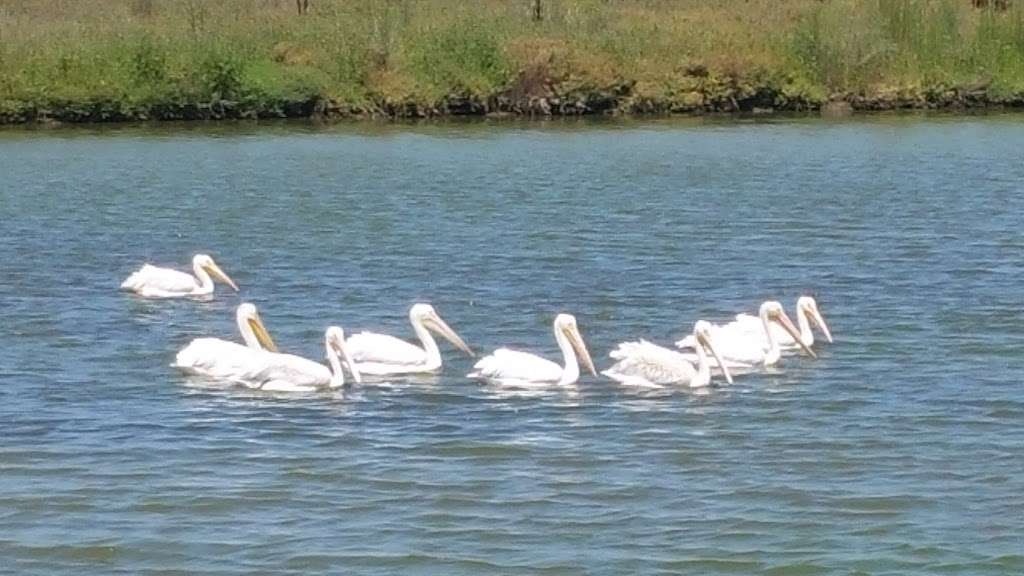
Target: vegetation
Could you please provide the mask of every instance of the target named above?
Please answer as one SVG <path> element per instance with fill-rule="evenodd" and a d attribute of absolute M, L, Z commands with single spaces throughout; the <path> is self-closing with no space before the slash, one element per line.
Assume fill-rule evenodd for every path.
<path fill-rule="evenodd" d="M 44 119 L 85 120 L 373 114 L 412 115 L 475 113 L 697 112 L 714 110 L 815 109 L 830 101 L 846 101 L 856 108 L 939 107 L 1000 104 L 1024 105 L 1024 1 L 978 3 L 974 0 L 544 0 L 314 0 L 303 15 L 292 0 L 0 0 L 0 121 Z"/>

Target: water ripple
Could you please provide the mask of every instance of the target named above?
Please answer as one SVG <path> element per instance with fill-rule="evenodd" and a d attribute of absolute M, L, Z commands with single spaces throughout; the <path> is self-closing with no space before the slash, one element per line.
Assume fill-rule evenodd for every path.
<path fill-rule="evenodd" d="M 168 132 L 141 128 L 84 131 L 0 132 L 0 249 L 7 257 L 0 284 L 4 345 L 0 347 L 0 568 L 21 574 L 90 573 L 621 574 L 1012 574 L 1024 571 L 1020 536 L 1024 531 L 1024 419 L 1021 233 L 1024 127 L 1019 115 L 957 118 L 898 117 L 838 122 L 792 120 L 503 124 L 211 127 Z M 278 343 L 289 352 L 320 359 L 324 324 L 411 336 L 405 313 L 412 301 L 431 301 L 477 351 L 515 345 L 557 359 L 550 321 L 561 310 L 574 312 L 599 368 L 616 342 L 641 337 L 668 344 L 691 330 L 695 319 L 723 320 L 775 297 L 788 308 L 805 292 L 815 295 L 837 338 L 814 359 L 788 358 L 783 367 L 699 390 L 629 388 L 586 376 L 576 387 L 526 390 L 481 385 L 462 378 L 475 362 L 443 346 L 446 369 L 438 376 L 373 381 L 328 394 L 271 394 L 181 377 L 168 367 L 177 349 L 201 334 L 234 338 L 233 310 L 242 299 L 255 302 Z M 117 282 L 143 261 L 183 266 L 196 251 L 211 251 L 244 289 L 204 301 L 149 302 L 117 293 Z"/>

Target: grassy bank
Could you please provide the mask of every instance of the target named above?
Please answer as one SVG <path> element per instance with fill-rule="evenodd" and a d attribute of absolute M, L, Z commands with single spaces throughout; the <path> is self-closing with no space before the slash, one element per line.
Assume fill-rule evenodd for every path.
<path fill-rule="evenodd" d="M 0 0 L 0 121 L 149 119 L 298 116 L 477 114 L 497 112 L 551 114 L 817 109 L 827 102 L 844 101 L 856 108 L 1024 105 L 1024 0 L 1004 10 L 974 8 L 969 0 L 544 0 L 542 21 L 533 21 L 528 0 L 312 0 L 310 13 L 298 16 L 293 0 Z"/>

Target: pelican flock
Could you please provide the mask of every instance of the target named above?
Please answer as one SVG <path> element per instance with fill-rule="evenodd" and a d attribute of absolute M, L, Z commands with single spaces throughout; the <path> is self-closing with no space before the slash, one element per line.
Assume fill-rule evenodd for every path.
<path fill-rule="evenodd" d="M 185 373 L 265 391 L 303 392 L 344 387 L 346 370 L 354 382 L 361 383 L 364 375 L 387 377 L 439 372 L 444 364 L 435 334 L 472 358 L 474 352 L 429 303 L 414 303 L 407 315 L 419 345 L 389 335 L 363 331 L 348 337 L 338 325 L 326 328 L 323 340 L 327 364 L 279 351 L 253 303 L 241 303 L 236 310 L 236 322 L 243 344 L 214 337 L 196 338 L 178 352 L 172 366 Z M 701 319 L 695 323 L 691 334 L 676 343 L 676 351 L 644 340 L 622 342 L 608 354 L 615 363 L 600 373 L 610 379 L 628 386 L 701 388 L 710 385 L 715 372 L 731 385 L 734 373 L 778 365 L 783 355 L 801 351 L 814 359 L 815 329 L 819 330 L 829 344 L 834 340 L 814 297 L 802 296 L 796 302 L 797 328 L 778 301 L 765 301 L 756 316 L 738 313 L 733 321 L 717 326 Z M 467 377 L 490 384 L 517 387 L 573 386 L 581 379 L 581 364 L 592 376 L 598 374 L 573 314 L 560 313 L 552 325 L 555 340 L 562 355 L 562 364 L 522 351 L 500 348 L 476 362 Z M 197 254 L 193 259 L 194 275 L 146 264 L 122 283 L 120 287 L 144 297 L 159 298 L 212 295 L 214 277 L 238 291 L 238 287 L 207 254 Z"/>
<path fill-rule="evenodd" d="M 818 328 L 829 343 L 833 342 L 831 333 L 818 307 L 816 300 L 810 296 L 802 296 L 797 299 L 796 308 L 797 323 L 799 330 L 799 341 L 809 348 L 814 345 L 815 339 L 811 324 Z M 714 331 L 726 338 L 741 337 L 751 337 L 761 340 L 764 347 L 769 347 L 768 334 L 760 317 L 750 314 L 743 313 L 737 314 L 734 321 L 719 327 L 714 327 Z M 769 330 L 782 351 L 793 351 L 801 348 L 789 332 L 776 323 L 770 323 Z M 693 336 L 688 336 L 678 343 L 681 348 L 693 347 L 695 341 Z"/>
<path fill-rule="evenodd" d="M 724 360 L 725 365 L 733 369 L 748 370 L 776 365 L 781 358 L 782 351 L 772 327 L 777 326 L 789 334 L 798 347 L 814 358 L 818 355 L 802 342 L 793 323 L 786 314 L 781 304 L 776 301 L 766 301 L 761 306 L 759 312 L 759 320 L 763 333 L 759 332 L 753 333 L 728 329 L 728 325 L 711 327 L 711 339 L 715 348 L 719 350 Z M 691 345 L 685 338 L 676 344 L 681 347 Z M 716 362 L 716 367 L 720 367 L 724 364 Z M 687 355 L 692 359 L 696 359 L 695 355 Z"/>
<path fill-rule="evenodd" d="M 214 261 L 208 254 L 198 254 L 193 257 L 193 276 L 173 269 L 146 264 L 141 268 L 127 277 L 120 286 L 121 289 L 133 292 L 140 296 L 150 298 L 169 298 L 211 295 L 214 290 L 213 277 L 229 285 L 237 292 L 239 288 L 235 283 Z"/>
<path fill-rule="evenodd" d="M 766 341 L 757 334 L 729 330 L 713 326 L 711 330 L 711 339 L 715 348 L 719 350 L 727 366 L 735 370 L 752 370 L 761 367 L 775 366 L 781 359 L 782 351 L 772 329 L 774 324 L 779 326 L 790 335 L 800 348 L 814 358 L 817 354 L 802 342 L 793 323 L 786 314 L 781 304 L 776 301 L 767 301 L 761 305 L 759 312 L 759 321 L 762 327 Z M 681 346 L 687 343 L 685 339 L 676 344 Z M 723 365 L 716 362 L 716 368 Z M 695 355 L 689 354 L 691 358 L 696 359 Z"/>

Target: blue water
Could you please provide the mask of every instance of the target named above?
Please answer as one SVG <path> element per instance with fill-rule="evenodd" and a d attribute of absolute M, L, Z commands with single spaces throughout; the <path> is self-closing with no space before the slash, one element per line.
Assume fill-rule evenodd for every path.
<path fill-rule="evenodd" d="M 883 117 L 852 121 L 525 123 L 310 127 L 301 125 L 4 131 L 0 139 L 0 572 L 23 574 L 345 573 L 350 574 L 1018 574 L 1024 572 L 1024 117 Z M 600 368 L 614 343 L 641 336 L 666 344 L 688 332 L 696 319 L 723 320 L 773 297 L 789 308 L 804 293 L 815 295 L 837 341 L 818 347 L 819 359 L 792 358 L 775 372 L 746 375 L 704 391 L 642 392 L 587 376 L 574 388 L 527 396 L 467 381 L 471 360 L 446 345 L 442 376 L 353 387 L 346 392 L 285 396 L 203 386 L 168 367 L 177 349 L 201 334 L 236 339 L 232 313 L 240 301 L 253 301 L 282 349 L 319 359 L 327 323 L 412 337 L 405 314 L 413 302 L 428 301 L 480 352 L 510 344 L 557 357 L 549 326 L 556 312 L 573 312 Z M 120 281 L 143 262 L 183 267 L 198 252 L 209 251 L 243 289 L 238 296 L 220 286 L 214 301 L 144 301 L 116 291 Z"/>

